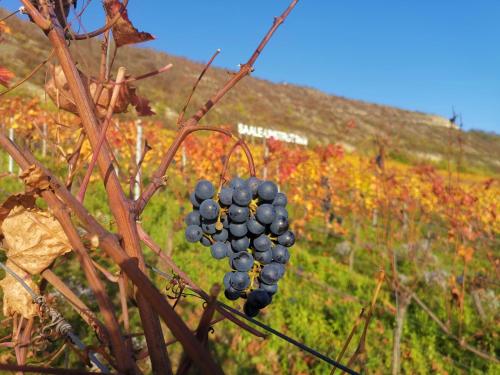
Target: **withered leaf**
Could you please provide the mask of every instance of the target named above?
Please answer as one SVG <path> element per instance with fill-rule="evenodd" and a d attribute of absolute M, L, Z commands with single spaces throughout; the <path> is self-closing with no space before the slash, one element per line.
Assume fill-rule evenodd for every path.
<path fill-rule="evenodd" d="M 28 169 L 24 170 L 19 176 L 26 186 L 27 191 L 41 191 L 49 189 L 50 185 L 50 181 L 48 176 L 44 174 L 41 168 L 35 165 L 31 165 Z"/>
<path fill-rule="evenodd" d="M 17 313 L 28 319 L 37 316 L 37 308 L 33 301 L 31 296 L 24 288 L 14 277 L 7 273 L 5 278 L 0 281 L 0 285 L 3 289 L 3 312 L 4 316 L 11 316 Z M 6 265 L 19 276 L 23 278 L 26 283 L 35 293 L 39 294 L 39 289 L 35 282 L 31 279 L 30 275 L 16 265 L 13 261 L 7 260 Z"/>
<path fill-rule="evenodd" d="M 48 69 L 48 74 L 49 78 L 46 83 L 45 88 L 46 92 L 58 108 L 78 115 L 77 108 L 63 71 L 60 65 L 51 65 Z M 138 115 L 143 116 L 153 115 L 154 113 L 149 106 L 149 100 L 138 96 L 136 92 L 136 88 L 128 84 L 123 84 L 120 89 L 118 99 L 115 105 L 114 113 L 125 113 L 130 103 L 135 106 Z M 110 103 L 114 84 L 110 83 L 104 85 L 98 101 L 96 104 L 97 114 L 102 118 L 106 117 L 107 110 Z M 83 82 L 91 97 L 94 97 L 99 85 L 94 79 L 89 79 L 83 72 L 79 72 Z"/>
<path fill-rule="evenodd" d="M 138 31 L 133 25 L 128 17 L 127 11 L 123 4 L 118 0 L 104 0 L 104 7 L 107 15 L 108 21 L 116 16 L 116 15 L 121 13 L 121 17 L 112 28 L 113 36 L 117 47 L 123 46 L 123 45 L 139 43 L 156 39 L 150 33 Z"/>
<path fill-rule="evenodd" d="M 0 226 L 4 239 L 3 244 L 7 251 L 6 256 L 24 270 L 31 274 L 38 274 L 50 266 L 55 259 L 71 250 L 69 242 L 59 222 L 50 214 L 36 208 L 28 209 L 23 206 L 15 206 L 4 219 Z"/>

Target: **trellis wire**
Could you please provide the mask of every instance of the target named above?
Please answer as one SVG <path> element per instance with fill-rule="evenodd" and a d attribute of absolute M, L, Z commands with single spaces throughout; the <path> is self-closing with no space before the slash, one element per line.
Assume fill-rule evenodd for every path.
<path fill-rule="evenodd" d="M 29 293 L 32 298 L 34 303 L 41 304 L 45 303 L 44 297 L 35 293 L 25 281 L 16 273 L 2 262 L 0 262 L 0 267 L 13 277 L 18 282 L 22 285 L 25 290 Z M 82 351 L 86 351 L 88 349 L 85 345 L 73 331 L 72 327 L 68 322 L 64 321 L 60 326 L 61 328 L 60 330 L 63 335 L 68 337 L 73 343 L 76 346 Z M 88 355 L 90 361 L 103 373 L 109 373 L 109 369 L 103 364 L 99 361 L 93 352 L 89 352 Z"/>
<path fill-rule="evenodd" d="M 359 373 L 339 363 L 333 359 L 288 336 L 257 320 L 249 317 L 237 310 L 219 301 L 216 301 L 221 307 L 256 325 L 270 333 L 282 339 L 304 351 L 305 351 L 319 359 L 351 375 L 359 375 Z M 151 270 L 161 276 L 172 281 L 172 276 L 152 266 L 148 265 Z M 184 286 L 190 289 L 197 294 L 197 291 L 188 285 Z"/>

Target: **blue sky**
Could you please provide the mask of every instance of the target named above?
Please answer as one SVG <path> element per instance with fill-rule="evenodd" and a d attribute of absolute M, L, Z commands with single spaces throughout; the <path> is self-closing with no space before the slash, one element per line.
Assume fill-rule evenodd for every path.
<path fill-rule="evenodd" d="M 317 88 L 325 92 L 357 99 L 442 115 L 448 117 L 453 106 L 462 113 L 465 127 L 500 132 L 500 0 L 380 0 L 301 0 L 286 22 L 278 31 L 256 64 L 255 76 L 273 81 L 295 83 Z M 288 0 L 210 0 L 167 1 L 163 0 L 130 0 L 129 16 L 139 29 L 151 32 L 158 40 L 143 45 L 200 61 L 206 61 L 217 48 L 223 49 L 214 65 L 235 69 L 237 64 L 247 59 L 269 27 L 273 16 L 278 15 L 288 4 Z M 102 9 L 98 0 L 92 0 L 85 21 L 86 28 L 90 30 L 102 22 Z M 19 6 L 16 0 L 0 0 L 0 5 L 13 10 Z"/>

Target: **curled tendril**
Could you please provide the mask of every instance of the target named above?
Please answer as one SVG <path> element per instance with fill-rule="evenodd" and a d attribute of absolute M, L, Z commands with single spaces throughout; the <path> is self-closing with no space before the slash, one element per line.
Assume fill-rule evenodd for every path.
<path fill-rule="evenodd" d="M 165 287 L 165 290 L 167 298 L 172 299 L 178 300 L 180 297 L 185 296 L 184 290 L 186 286 L 186 284 L 182 278 L 177 274 L 173 273 L 171 278 Z"/>
<path fill-rule="evenodd" d="M 214 334 L 215 332 L 215 330 L 213 326 L 210 326 L 208 329 L 208 333 L 210 334 Z"/>
<path fill-rule="evenodd" d="M 72 329 L 71 325 L 70 325 L 58 311 L 53 308 L 48 306 L 43 296 L 39 296 L 34 302 L 39 304 L 40 316 L 41 323 L 36 335 L 31 342 L 36 352 L 37 351 L 43 351 L 47 348 L 49 343 L 57 340 L 62 337 L 66 337 Z"/>

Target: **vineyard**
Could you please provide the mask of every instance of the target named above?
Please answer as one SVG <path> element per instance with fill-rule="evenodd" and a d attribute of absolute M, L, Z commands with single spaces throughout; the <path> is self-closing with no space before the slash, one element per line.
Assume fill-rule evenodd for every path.
<path fill-rule="evenodd" d="M 139 76 L 128 76 L 124 67 L 112 69 L 110 49 L 151 39 L 152 35 L 136 30 L 127 16 L 127 1 L 105 0 L 106 25 L 92 33 L 75 34 L 66 22 L 71 2 L 22 1 L 24 11 L 47 36 L 52 47 L 47 59 L 34 70 L 46 68 L 45 96 L 16 95 L 15 89 L 31 77 L 19 78 L 0 65 L 0 138 L 0 229 L 3 243 L 0 251 L 2 312 L 0 323 L 0 371 L 23 373 L 65 373 L 174 374 L 259 374 L 398 373 L 419 374 L 496 374 L 500 371 L 499 320 L 500 179 L 464 166 L 462 131 L 450 119 L 445 161 L 438 165 L 394 159 L 390 139 L 377 133 L 366 137 L 364 150 L 347 150 L 340 143 L 295 145 L 272 139 L 258 139 L 237 136 L 234 124 L 211 123 L 205 116 L 231 88 L 246 76 L 271 37 L 296 6 L 296 0 L 275 21 L 249 60 L 204 104 L 189 117 L 191 100 L 220 50 L 205 65 L 183 107 L 178 108 L 176 127 L 154 116 L 149 101 L 140 95 L 140 81 L 170 72 L 171 64 Z M 102 36 L 102 55 L 98 79 L 77 70 L 67 44 Z M 343 130 L 362 139 L 363 131 L 351 120 Z M 0 21 L 0 34 L 16 32 Z"/>

